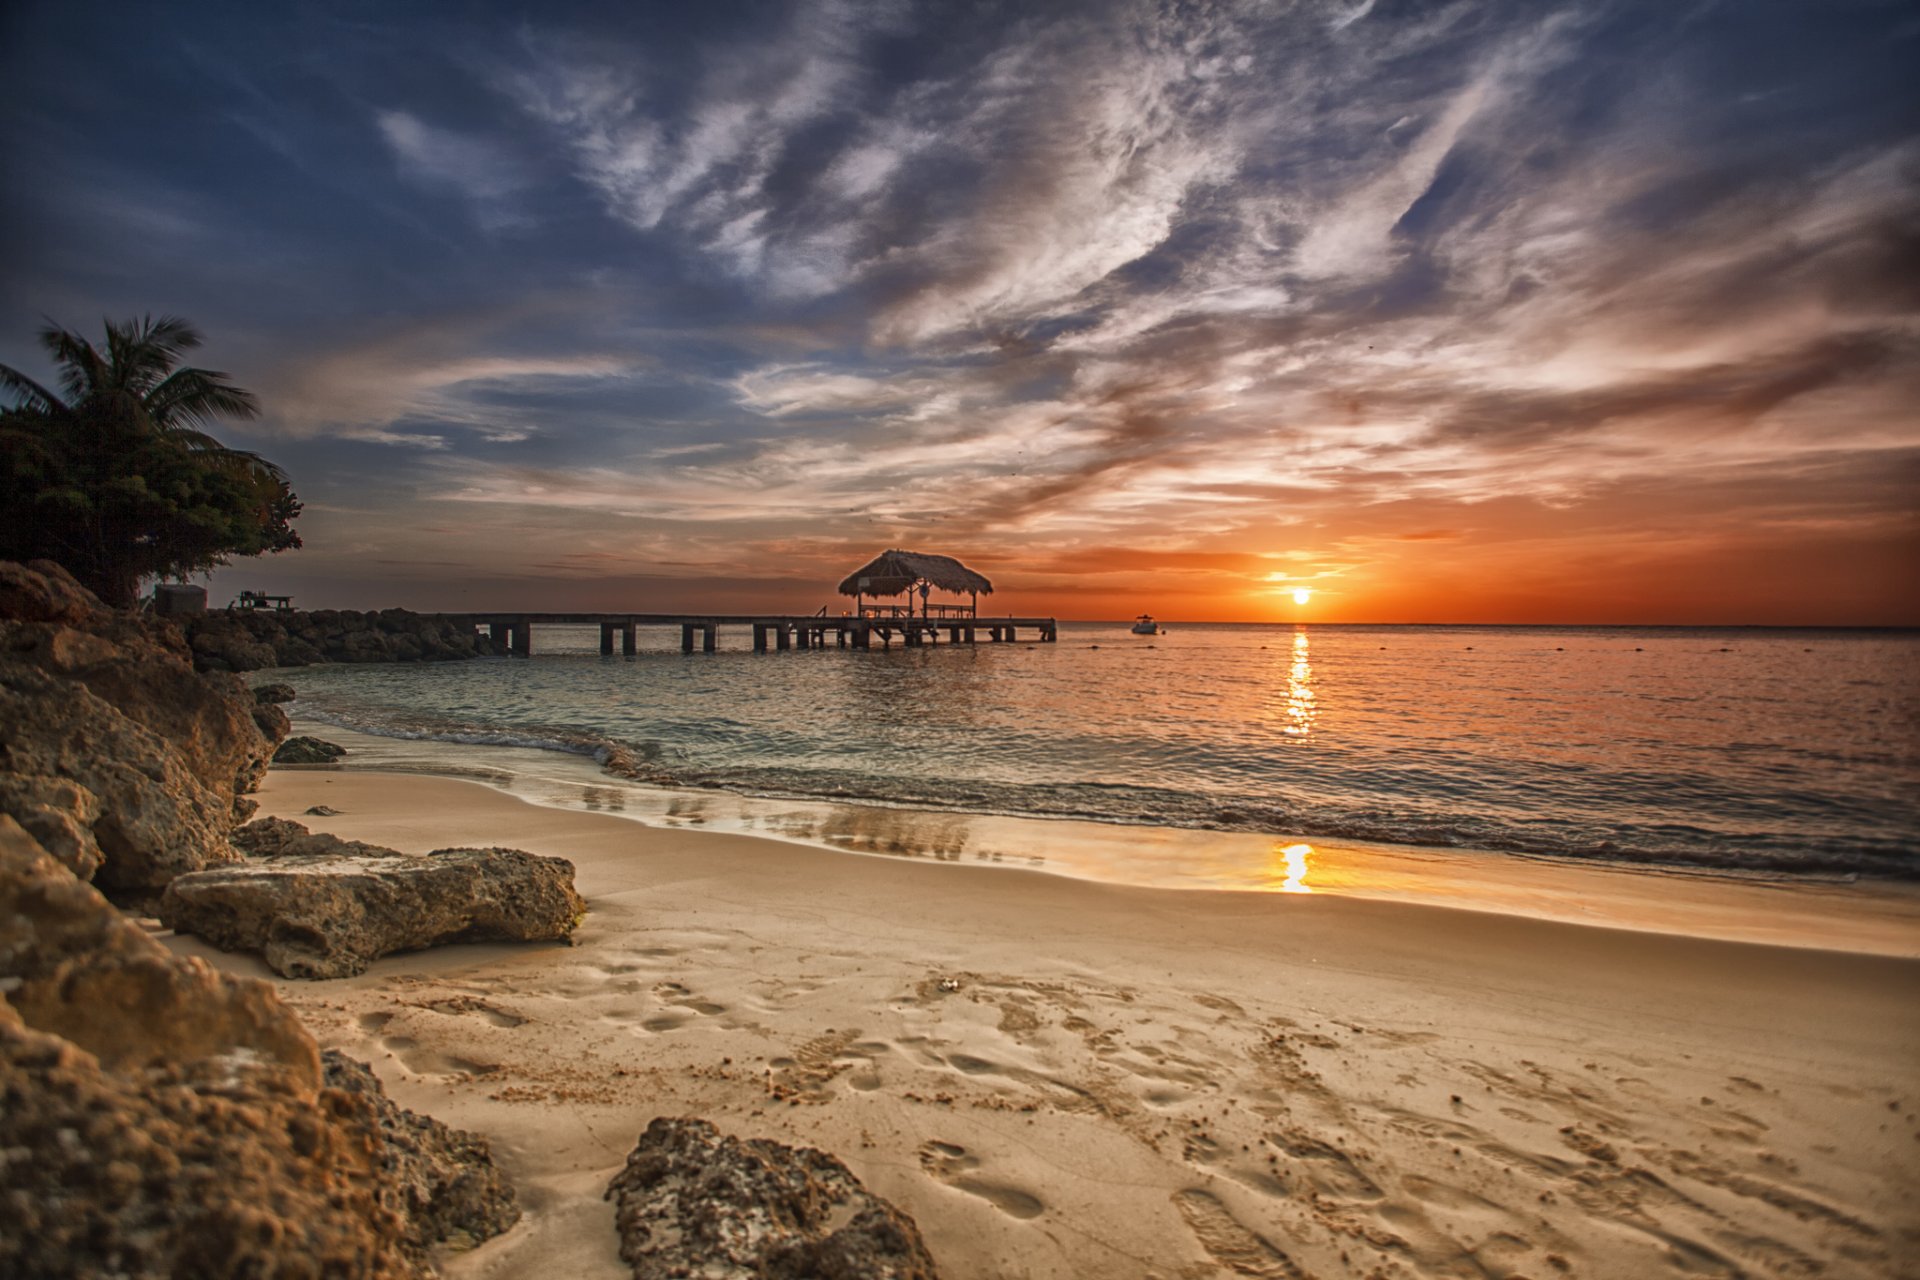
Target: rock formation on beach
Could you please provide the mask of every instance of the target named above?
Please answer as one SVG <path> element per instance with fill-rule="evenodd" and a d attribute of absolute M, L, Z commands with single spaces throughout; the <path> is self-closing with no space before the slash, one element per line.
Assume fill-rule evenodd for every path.
<path fill-rule="evenodd" d="M 320 1055 L 311 1036 L 266 982 L 233 977 L 171 954 L 44 850 L 13 819 L 0 815 L 0 1214 L 0 1274 L 25 1276 L 182 1275 L 360 1276 L 406 1280 L 434 1275 L 427 1250 L 442 1241 L 467 1242 L 498 1233 L 518 1218 L 511 1191 L 501 1182 L 484 1141 L 394 1108 L 363 1067 Z"/>
<path fill-rule="evenodd" d="M 326 662 L 365 663 L 456 660 L 506 652 L 487 636 L 477 634 L 471 619 L 461 615 L 421 614 L 396 608 L 375 611 L 327 610 L 278 612 L 266 610 L 221 610 L 180 618 L 194 661 L 202 670 L 241 672 L 276 667 L 294 667 Z"/>
<path fill-rule="evenodd" d="M 110 611 L 51 561 L 0 564 L 0 813 L 9 814 L 75 873 L 124 903 L 151 900 L 176 874 L 236 860 L 226 832 L 256 807 L 244 794 L 256 786 L 288 725 L 277 705 L 257 701 L 235 676 L 197 673 L 178 631 L 166 621 Z"/>
<path fill-rule="evenodd" d="M 272 763 L 278 765 L 329 764 L 345 754 L 345 749 L 336 744 L 308 736 L 299 736 L 286 739 L 272 756 Z"/>
<path fill-rule="evenodd" d="M 693 1276 L 750 1280 L 935 1280 L 936 1270 L 912 1219 L 867 1191 L 841 1161 L 821 1151 L 723 1135 L 706 1120 L 661 1117 L 651 1123 L 605 1193 L 615 1201 L 622 1256 L 638 1280 Z"/>
<path fill-rule="evenodd" d="M 236 833 L 236 841 L 256 855 L 245 862 L 181 876 L 171 881 L 156 910 L 162 921 L 178 931 L 195 934 L 226 950 L 258 951 L 276 973 L 295 978 L 335 978 L 360 973 L 379 956 L 451 942 L 560 940 L 568 937 L 586 909 L 573 887 L 574 866 L 565 860 L 508 849 L 441 849 L 421 857 L 307 832 L 301 825 L 277 818 Z"/>

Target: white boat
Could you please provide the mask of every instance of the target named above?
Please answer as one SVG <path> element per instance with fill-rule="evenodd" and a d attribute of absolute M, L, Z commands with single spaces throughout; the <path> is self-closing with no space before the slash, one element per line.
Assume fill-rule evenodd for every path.
<path fill-rule="evenodd" d="M 1132 634 L 1147 635 L 1154 635 L 1159 634 L 1159 628 L 1150 614 L 1141 614 L 1131 628 Z"/>

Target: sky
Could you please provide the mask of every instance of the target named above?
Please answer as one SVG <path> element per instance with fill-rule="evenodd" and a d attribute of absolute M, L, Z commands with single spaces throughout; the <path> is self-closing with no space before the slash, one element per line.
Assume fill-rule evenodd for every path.
<path fill-rule="evenodd" d="M 97 334 L 103 317 L 180 313 L 208 336 L 197 359 L 261 395 L 264 416 L 219 433 L 284 465 L 305 502 L 304 549 L 217 572 L 214 602 L 255 587 L 316 607 L 839 611 L 838 580 L 888 546 L 955 555 L 996 582 L 991 611 L 1093 618 L 1418 622 L 1920 624 L 1920 11 L 1905 0 L 1579 0 L 943 3 L 122 3 L 17 0 L 0 7 L 0 362 L 47 372 L 33 336 L 46 321 Z"/>

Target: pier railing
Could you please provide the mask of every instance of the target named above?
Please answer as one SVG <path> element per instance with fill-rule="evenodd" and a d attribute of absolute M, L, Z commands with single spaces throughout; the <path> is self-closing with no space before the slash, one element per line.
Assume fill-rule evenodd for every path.
<path fill-rule="evenodd" d="M 1015 643 L 1024 631 L 1027 639 L 1048 644 L 1057 641 L 1057 621 L 1051 617 L 980 617 L 972 613 L 923 615 L 906 613 L 903 605 L 900 613 L 825 615 L 750 614 L 740 615 L 478 612 L 467 615 L 514 656 L 530 656 L 535 625 L 599 625 L 601 654 L 611 656 L 618 635 L 622 654 L 637 654 L 637 631 L 643 627 L 679 627 L 682 652 L 704 651 L 716 652 L 720 627 L 750 627 L 755 652 L 834 647 L 864 649 L 890 646 L 896 637 L 908 647 L 946 643 L 973 644 L 983 639 L 998 643 Z"/>

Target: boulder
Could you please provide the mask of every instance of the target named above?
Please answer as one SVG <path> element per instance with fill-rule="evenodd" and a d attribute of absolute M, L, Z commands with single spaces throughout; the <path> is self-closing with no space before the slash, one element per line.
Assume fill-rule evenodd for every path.
<path fill-rule="evenodd" d="M 393 858 L 406 856 L 394 850 L 357 841 L 349 841 L 328 833 L 311 832 L 303 825 L 287 819 L 268 817 L 250 822 L 234 831 L 231 838 L 232 845 L 251 859 L 268 859 L 284 857 L 337 858 L 344 857 Z"/>
<path fill-rule="evenodd" d="M 279 704 L 294 701 L 298 695 L 293 686 L 280 682 L 271 682 L 252 686 L 253 697 L 256 703 L 270 703 Z"/>
<path fill-rule="evenodd" d="M 379 1192 L 380 1203 L 403 1222 L 404 1242 L 419 1255 L 439 1242 L 466 1248 L 508 1230 L 521 1216 L 515 1193 L 495 1165 L 486 1139 L 398 1106 L 387 1098 L 371 1068 L 333 1049 L 322 1055 L 325 1086 L 363 1101 L 375 1120 L 382 1140 L 376 1152 L 382 1174 Z"/>
<path fill-rule="evenodd" d="M 38 560 L 25 564 L 0 560 L 0 618 L 83 627 L 107 618 L 111 611 L 91 592 L 61 566 L 51 561 Z"/>
<path fill-rule="evenodd" d="M 281 833 L 291 852 L 174 878 L 156 908 L 162 922 L 226 950 L 258 952 L 275 972 L 290 978 L 325 979 L 359 974 L 378 956 L 453 942 L 558 940 L 567 938 L 586 911 L 573 886 L 574 867 L 567 860 L 508 849 L 442 849 L 420 857 L 316 836 L 317 844 L 303 845 Z"/>
<path fill-rule="evenodd" d="M 429 1280 L 431 1247 L 467 1245 L 505 1229 L 519 1214 L 483 1140 L 397 1108 L 364 1066 L 330 1053 L 323 1062 L 310 1035 L 267 982 L 222 974 L 198 960 L 174 956 L 44 851 L 16 823 L 0 816 L 0 1218 L 0 1276 L 350 1276 L 381 1280 Z"/>
<path fill-rule="evenodd" d="M 277 650 L 269 641 L 256 638 L 244 624 L 237 622 L 232 613 L 220 612 L 201 615 L 195 619 L 190 641 L 196 667 L 204 671 L 244 672 L 279 666 Z"/>
<path fill-rule="evenodd" d="M 298 764 L 328 764 L 347 753 L 346 749 L 336 744 L 308 736 L 297 736 L 286 740 L 273 754 L 272 763 L 277 765 Z"/>
<path fill-rule="evenodd" d="M 173 874 L 234 859 L 224 837 L 231 824 L 253 808 L 243 795 L 256 786 L 286 725 L 277 707 L 261 707 L 234 677 L 196 673 L 180 634 L 171 623 L 107 610 L 55 565 L 0 565 L 0 807 L 39 837 L 78 874 L 89 876 L 125 902 L 140 902 L 155 896 Z"/>
<path fill-rule="evenodd" d="M 0 812 L 10 816 L 50 854 L 80 879 L 91 879 L 104 859 L 93 831 L 103 812 L 98 797 L 84 786 L 62 777 L 0 773 Z"/>
<path fill-rule="evenodd" d="M 0 658 L 0 763 L 11 777 L 0 793 L 0 807 L 34 830 L 46 833 L 57 820 L 74 830 L 71 842 L 54 836 L 54 845 L 76 845 L 75 872 L 91 861 L 93 879 L 107 891 L 128 902 L 145 902 L 177 874 L 237 859 L 226 838 L 239 801 L 230 779 L 210 780 L 195 772 L 174 745 L 82 686 Z M 62 782 L 72 785 L 73 805 L 56 820 L 47 807 Z M 246 730 L 253 741 L 262 742 L 249 716 Z"/>
<path fill-rule="evenodd" d="M 936 1270 L 912 1218 L 867 1191 L 841 1161 L 818 1150 L 726 1136 L 705 1120 L 660 1118 L 651 1123 L 606 1191 L 615 1204 L 622 1254 L 636 1280 L 692 1276 L 776 1280 L 934 1280 Z"/>
<path fill-rule="evenodd" d="M 100 893 L 57 862 L 11 819 L 0 815 L 0 976 L 7 1003 L 31 1026 L 74 1043 L 109 1070 L 134 1072 L 173 1066 L 190 1076 L 201 1068 L 223 1079 L 237 1061 L 276 1071 L 293 1090 L 311 1092 L 319 1083 L 318 1051 L 311 1036 L 266 982 L 222 974 L 201 961 L 177 958 L 111 906 Z"/>

